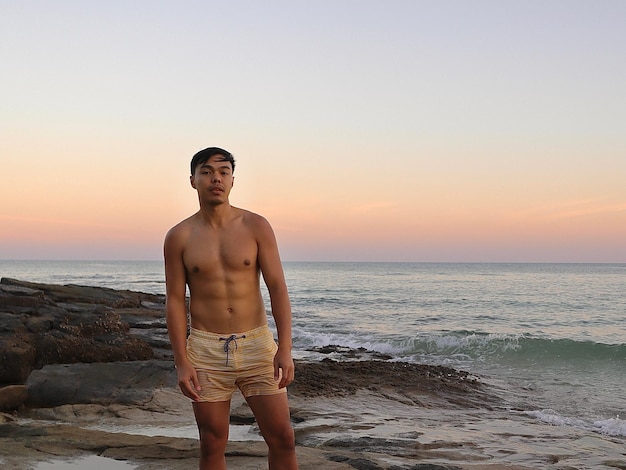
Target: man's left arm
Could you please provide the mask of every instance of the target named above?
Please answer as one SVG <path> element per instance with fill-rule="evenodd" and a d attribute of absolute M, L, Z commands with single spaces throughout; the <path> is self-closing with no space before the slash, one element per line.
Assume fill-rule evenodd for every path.
<path fill-rule="evenodd" d="M 270 295 L 271 310 L 274 318 L 278 335 L 278 350 L 274 359 L 275 378 L 279 379 L 279 370 L 282 370 L 282 376 L 279 385 L 280 389 L 290 384 L 294 379 L 295 368 L 291 352 L 292 346 L 292 318 L 291 305 L 275 235 L 269 223 L 261 216 L 257 224 L 258 256 L 261 272 Z"/>

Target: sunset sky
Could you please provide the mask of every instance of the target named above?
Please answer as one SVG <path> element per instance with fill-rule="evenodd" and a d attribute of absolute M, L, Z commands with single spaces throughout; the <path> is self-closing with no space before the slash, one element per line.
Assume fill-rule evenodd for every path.
<path fill-rule="evenodd" d="M 231 204 L 263 214 L 272 223 L 285 261 L 403 261 L 626 262 L 626 2 L 622 0 L 470 0 L 162 1 L 0 1 L 0 259 L 161 259 L 163 237 L 170 227 L 197 210 L 197 195 L 189 184 L 189 161 L 196 151 L 209 146 L 225 147 L 238 158 Z"/>

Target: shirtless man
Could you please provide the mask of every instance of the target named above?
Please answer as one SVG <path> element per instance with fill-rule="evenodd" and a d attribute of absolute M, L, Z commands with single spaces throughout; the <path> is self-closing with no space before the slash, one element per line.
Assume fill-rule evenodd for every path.
<path fill-rule="evenodd" d="M 276 240 L 270 224 L 260 215 L 229 205 L 229 194 L 233 186 L 235 161 L 230 152 L 217 148 L 207 148 L 194 155 L 191 164 L 191 185 L 198 193 L 200 210 L 170 229 L 165 239 L 164 248 L 166 283 L 166 319 L 181 391 L 192 400 L 200 438 L 201 455 L 199 469 L 204 470 L 226 469 L 225 451 L 228 439 L 231 395 L 238 387 L 249 404 L 268 447 L 269 468 L 275 470 L 297 470 L 294 433 L 291 425 L 286 388 L 294 379 L 294 364 L 291 353 L 291 308 Z M 278 336 L 278 346 L 267 324 L 267 317 L 260 289 L 261 274 L 268 288 Z M 186 298 L 186 285 L 190 294 L 189 308 L 190 332 L 188 337 Z"/>

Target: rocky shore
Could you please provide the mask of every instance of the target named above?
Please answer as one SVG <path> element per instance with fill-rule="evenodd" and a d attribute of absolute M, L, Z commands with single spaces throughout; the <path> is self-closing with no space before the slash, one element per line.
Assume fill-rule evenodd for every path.
<path fill-rule="evenodd" d="M 39 284 L 5 278 L 0 281 L 0 467 L 34 469 L 39 461 L 96 456 L 127 462 L 132 469 L 187 469 L 197 467 L 198 441 L 192 437 L 173 435 L 172 431 L 194 427 L 191 406 L 178 390 L 165 326 L 164 296 L 83 286 Z M 397 422 L 409 422 L 417 410 L 487 410 L 498 406 L 498 400 L 477 377 L 449 368 L 361 358 L 357 361 L 296 362 L 296 380 L 289 389 L 291 411 L 297 438 L 300 468 L 353 469 L 438 469 L 501 468 L 487 459 L 462 452 L 447 440 L 420 442 L 420 431 L 405 432 L 394 438 L 364 436 L 361 431 L 376 426 L 392 426 Z M 231 429 L 245 428 L 250 436 L 230 441 L 228 448 L 229 469 L 265 469 L 266 446 L 254 431 L 254 419 L 244 400 L 237 396 L 232 405 Z M 149 429 L 170 430 L 162 435 L 150 435 Z M 348 357 L 356 352 L 346 351 Z"/>

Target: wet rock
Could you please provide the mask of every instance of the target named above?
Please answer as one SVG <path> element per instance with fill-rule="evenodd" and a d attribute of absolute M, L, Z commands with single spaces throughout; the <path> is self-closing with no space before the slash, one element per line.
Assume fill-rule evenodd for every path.
<path fill-rule="evenodd" d="M 26 385 L 11 385 L 10 386 L 0 387 L 0 411 L 11 411 L 17 409 L 26 402 L 28 394 Z"/>
<path fill-rule="evenodd" d="M 34 366 L 36 354 L 36 350 L 32 345 L 17 337 L 0 338 L 0 383 L 9 384 L 22 384 L 27 378 Z"/>
<path fill-rule="evenodd" d="M 385 470 L 381 466 L 376 463 L 366 459 L 362 458 L 352 458 L 346 461 L 350 466 L 358 470 Z"/>
<path fill-rule="evenodd" d="M 154 389 L 165 387 L 173 388 L 177 386 L 177 377 L 172 361 L 133 361 L 129 362 L 95 363 L 91 364 L 53 364 L 32 372 L 27 381 L 28 393 L 27 405 L 35 407 L 52 407 L 70 404 L 133 404 L 140 405 L 151 399 Z"/>
<path fill-rule="evenodd" d="M 347 396 L 355 394 L 359 389 L 365 389 L 379 393 L 387 398 L 413 404 L 420 404 L 420 396 L 428 395 L 432 403 L 434 398 L 439 398 L 449 406 L 466 407 L 488 407 L 496 401 L 496 397 L 488 393 L 480 379 L 467 372 L 441 366 L 375 360 L 365 361 L 335 361 L 327 358 L 319 362 L 310 362 L 296 361 L 296 378 L 290 386 L 290 392 L 297 395 L 313 397 L 318 396 Z"/>
<path fill-rule="evenodd" d="M 11 414 L 0 412 L 0 426 L 4 424 L 16 422 L 17 417 Z"/>
<path fill-rule="evenodd" d="M 146 301 L 156 303 L 163 303 L 163 296 L 156 295 L 125 290 L 117 290 L 103 287 L 83 286 L 70 284 L 65 285 L 34 283 L 8 278 L 2 278 L 0 284 L 11 289 L 22 288 L 22 292 L 26 292 L 23 288 L 33 290 L 38 296 L 41 291 L 46 298 L 55 303 L 90 303 L 106 305 L 111 307 L 120 308 L 128 307 L 135 308 L 141 307 L 141 302 Z M 34 294 L 24 294 L 30 298 Z"/>
<path fill-rule="evenodd" d="M 406 466 L 402 467 L 396 466 L 388 468 L 391 470 L 463 470 L 462 467 L 446 465 L 434 464 L 427 463 L 423 464 L 418 464 L 407 467 Z"/>
<path fill-rule="evenodd" d="M 133 334 L 126 319 L 138 323 L 164 319 L 164 296 L 86 286 L 42 284 L 3 278 L 0 282 L 0 384 L 23 384 L 32 370 L 51 364 L 110 362 L 147 360 L 154 357 L 154 347 L 159 349 L 158 357 L 165 358 L 169 355 L 161 352 L 170 348 L 166 333 L 160 333 L 155 340 L 148 330 L 139 335 Z"/>

